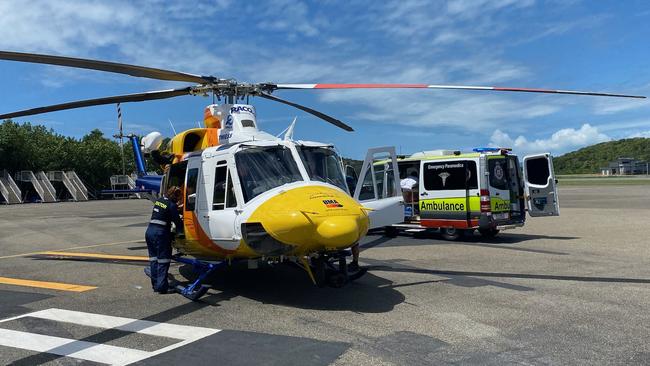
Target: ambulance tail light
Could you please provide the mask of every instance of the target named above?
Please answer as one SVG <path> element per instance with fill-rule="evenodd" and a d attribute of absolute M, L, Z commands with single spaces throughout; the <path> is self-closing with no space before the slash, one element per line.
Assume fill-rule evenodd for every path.
<path fill-rule="evenodd" d="M 491 211 L 491 207 L 490 196 L 489 190 L 485 189 L 481 189 L 480 192 L 480 210 L 482 213 L 485 212 L 489 212 Z"/>

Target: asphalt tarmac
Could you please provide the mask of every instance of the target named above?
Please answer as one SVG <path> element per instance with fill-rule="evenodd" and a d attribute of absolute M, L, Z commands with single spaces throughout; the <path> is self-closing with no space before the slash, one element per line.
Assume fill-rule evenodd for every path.
<path fill-rule="evenodd" d="M 371 234 L 363 242 L 362 263 L 370 268 L 368 274 L 344 288 L 315 288 L 301 270 L 286 265 L 252 270 L 237 268 L 218 273 L 207 296 L 193 303 L 179 295 L 154 295 L 144 271 L 146 248 L 143 238 L 151 207 L 147 200 L 131 200 L 1 206 L 0 214 L 0 364 L 30 365 L 139 364 L 311 365 L 572 364 L 650 364 L 650 252 L 649 245 L 650 186 L 574 187 L 560 188 L 561 217 L 529 219 L 525 227 L 501 233 L 493 240 L 486 241 L 477 236 L 457 242 L 447 242 L 434 235 L 403 235 L 393 239 Z M 172 274 L 180 282 L 190 275 L 188 267 L 173 265 Z M 69 257 L 59 252 L 85 253 L 85 257 Z"/>

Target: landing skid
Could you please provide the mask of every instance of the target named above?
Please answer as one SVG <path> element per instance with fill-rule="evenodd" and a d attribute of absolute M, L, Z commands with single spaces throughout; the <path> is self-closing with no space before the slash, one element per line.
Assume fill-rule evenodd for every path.
<path fill-rule="evenodd" d="M 321 288 L 328 286 L 339 288 L 363 276 L 368 271 L 364 267 L 352 272 L 348 271 L 347 257 L 351 255 L 349 251 L 338 252 L 321 254 L 317 257 L 313 257 L 309 259 L 302 257 L 300 267 L 306 270 L 314 284 Z M 173 287 L 182 295 L 192 301 L 196 301 L 208 291 L 209 287 L 202 284 L 213 272 L 230 263 L 226 261 L 214 262 L 208 262 L 191 258 L 186 258 L 179 254 L 172 256 L 173 260 L 180 263 L 191 265 L 194 271 L 198 276 L 191 284 L 184 286 L 177 284 Z M 147 276 L 151 277 L 149 267 L 145 267 L 144 271 Z"/>
<path fill-rule="evenodd" d="M 339 252 L 322 254 L 317 257 L 312 257 L 309 264 L 306 259 L 302 259 L 302 268 L 306 270 L 314 284 L 321 288 L 328 286 L 336 288 L 340 288 L 349 283 L 363 276 L 368 271 L 364 267 L 349 273 L 346 257 L 351 254 L 347 251 L 341 251 Z"/>

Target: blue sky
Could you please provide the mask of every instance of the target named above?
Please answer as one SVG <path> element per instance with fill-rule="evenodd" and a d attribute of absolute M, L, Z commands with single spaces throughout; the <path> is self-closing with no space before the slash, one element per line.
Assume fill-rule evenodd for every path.
<path fill-rule="evenodd" d="M 207 1 L 194 3 L 183 1 L 122 2 L 118 1 L 5 1 L 0 2 L 0 49 L 102 59 L 255 82 L 337 83 L 341 82 L 455 84 L 572 89 L 650 95 L 650 46 L 650 4 L 646 1 L 539 1 L 535 0 L 381 1 Z M 403 153 L 443 148 L 464 149 L 491 144 L 512 147 L 519 153 L 550 151 L 556 155 L 598 142 L 633 136 L 650 137 L 650 102 L 646 100 L 470 91 L 419 90 L 281 91 L 275 95 L 321 110 L 352 125 L 356 131 L 350 134 L 290 107 L 254 98 L 261 128 L 278 134 L 297 116 L 296 138 L 335 143 L 344 156 L 361 158 L 368 147 L 394 145 Z M 181 83 L 166 82 L 84 70 L 0 61 L 0 112 L 5 112 L 87 98 L 185 86 Z M 171 136 L 170 119 L 177 129 L 193 127 L 201 120 L 204 107 L 210 99 L 190 96 L 160 101 L 122 104 L 126 132 L 146 133 L 155 130 Z M 117 131 L 115 105 L 57 112 L 15 119 L 49 126 L 59 133 L 79 137 L 96 127 L 111 135 Z"/>

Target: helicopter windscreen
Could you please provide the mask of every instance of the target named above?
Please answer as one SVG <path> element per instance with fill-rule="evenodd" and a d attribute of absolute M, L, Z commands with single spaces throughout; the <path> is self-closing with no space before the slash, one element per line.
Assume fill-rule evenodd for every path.
<path fill-rule="evenodd" d="M 308 173 L 311 179 L 332 184 L 346 191 L 348 190 L 342 173 L 340 159 L 333 149 L 322 147 L 296 146 L 296 147 L 299 152 Z"/>
<path fill-rule="evenodd" d="M 253 147 L 239 152 L 235 154 L 236 165 L 242 189 L 244 200 L 247 202 L 262 193 L 274 188 L 285 184 L 303 180 L 296 163 L 289 148 L 282 146 L 271 146 L 269 147 Z"/>

